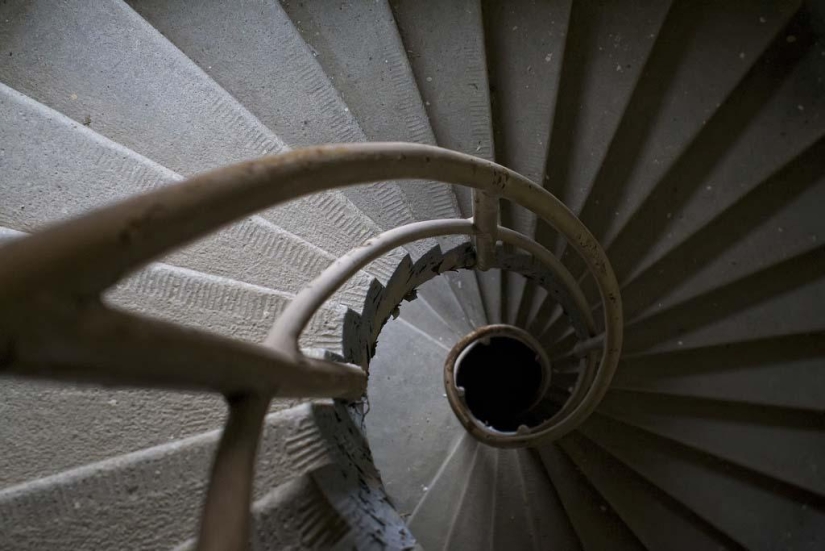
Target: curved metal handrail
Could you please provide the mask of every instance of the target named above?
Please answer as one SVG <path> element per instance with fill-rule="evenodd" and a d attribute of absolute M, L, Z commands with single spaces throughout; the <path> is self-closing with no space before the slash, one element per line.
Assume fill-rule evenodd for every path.
<path fill-rule="evenodd" d="M 477 235 L 477 230 L 471 219 L 442 219 L 413 223 L 386 231 L 336 260 L 299 292 L 275 322 L 265 343 L 280 350 L 298 353 L 298 340 L 313 316 L 333 295 L 349 279 L 373 261 L 392 250 L 408 243 L 432 237 L 451 235 Z M 497 239 L 526 251 L 535 257 L 556 277 L 572 298 L 577 309 L 581 312 L 591 336 L 595 334 L 596 328 L 587 299 L 571 273 L 552 253 L 535 241 L 512 230 L 497 226 Z"/>
<path fill-rule="evenodd" d="M 291 346 L 288 350 L 242 345 L 231 340 L 108 309 L 100 301 L 100 293 L 131 272 L 158 257 L 239 218 L 300 196 L 351 185 L 398 179 L 438 181 L 475 188 L 480 208 L 473 218 L 475 237 L 488 263 L 490 246 L 497 236 L 496 214 L 498 198 L 505 198 L 533 212 L 566 237 L 592 273 L 602 299 L 605 330 L 601 363 L 582 399 L 555 428 L 559 434 L 573 429 L 593 411 L 606 391 L 618 362 L 622 339 L 622 313 L 619 287 L 604 251 L 584 225 L 553 195 L 512 171 L 488 161 L 431 146 L 397 143 L 373 143 L 311 147 L 215 170 L 58 225 L 0 248 L 0 329 L 0 371 L 21 375 L 178 388 L 199 377 L 192 370 L 193 358 L 203 359 L 198 368 L 208 375 L 195 387 L 219 391 L 230 397 L 230 418 L 218 451 L 203 517 L 199 548 L 242 548 L 245 543 L 252 467 L 259 431 L 249 429 L 258 425 L 267 408 L 258 406 L 288 388 L 330 396 L 352 397 L 364 389 L 364 376 L 349 366 L 294 356 Z M 134 352 L 149 349 L 161 353 L 156 357 L 138 353 L 124 372 L 122 350 Z M 270 385 L 258 384 L 256 377 L 269 366 L 277 373 Z M 227 464 L 237 465 L 237 474 L 226 475 Z M 222 517 L 219 511 L 238 508 L 236 514 Z M 217 370 L 210 363 L 216 358 L 225 359 Z M 242 385 L 227 384 L 236 377 L 248 382 Z M 149 359 L 163 366 L 151 370 Z M 235 363 L 225 361 L 237 354 Z"/>

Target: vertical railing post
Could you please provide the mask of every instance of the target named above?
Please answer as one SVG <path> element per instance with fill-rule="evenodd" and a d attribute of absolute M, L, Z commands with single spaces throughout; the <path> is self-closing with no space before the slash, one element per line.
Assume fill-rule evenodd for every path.
<path fill-rule="evenodd" d="M 475 240 L 477 255 L 476 270 L 487 271 L 494 262 L 495 246 L 497 235 L 499 208 L 499 199 L 483 191 L 475 189 L 473 193 L 473 223 L 476 229 Z"/>
<path fill-rule="evenodd" d="M 264 419 L 270 400 L 261 396 L 245 395 L 236 397 L 228 397 L 229 414 L 214 461 L 210 482 L 203 511 L 197 546 L 197 551 L 243 551 L 248 545 L 251 501 L 255 461 Z"/>

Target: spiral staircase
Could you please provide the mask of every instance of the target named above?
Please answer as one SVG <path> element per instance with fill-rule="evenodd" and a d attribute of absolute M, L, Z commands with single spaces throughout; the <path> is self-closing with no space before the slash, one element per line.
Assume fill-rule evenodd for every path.
<path fill-rule="evenodd" d="M 825 6 L 816 1 L 384 1 L 8 0 L 0 4 L 0 378 L 0 550 L 196 549 L 823 549 L 825 539 Z"/>

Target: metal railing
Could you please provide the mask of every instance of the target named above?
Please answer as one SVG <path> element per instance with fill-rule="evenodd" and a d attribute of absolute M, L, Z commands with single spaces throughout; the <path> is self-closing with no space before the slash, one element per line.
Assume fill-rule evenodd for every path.
<path fill-rule="evenodd" d="M 496 242 L 504 242 L 533 256 L 559 283 L 586 324 L 585 344 L 573 351 L 587 363 L 579 383 L 560 411 L 538 427 L 512 434 L 490 433 L 485 441 L 498 446 L 519 446 L 539 438 L 555 439 L 575 428 L 590 415 L 606 392 L 619 358 L 622 340 L 622 314 L 619 287 L 604 251 L 586 227 L 553 195 L 516 173 L 494 163 L 437 147 L 399 143 L 373 143 L 312 147 L 215 170 L 55 226 L 0 248 L 0 374 L 93 383 L 219 392 L 228 398 L 229 416 L 215 457 L 201 523 L 198 550 L 242 549 L 246 545 L 254 462 L 262 425 L 270 400 L 275 397 L 323 397 L 356 400 L 366 392 L 366 375 L 359 366 L 304 357 L 297 341 L 314 313 L 354 274 L 381 255 L 413 241 L 444 235 L 467 235 L 475 239 L 477 269 L 485 270 L 495 266 Z M 301 196 L 350 185 L 394 179 L 431 180 L 474 188 L 474 218 L 433 220 L 391 229 L 338 259 L 299 293 L 277 320 L 262 347 L 111 309 L 101 301 L 101 294 L 120 279 L 158 257 L 242 217 Z M 588 267 L 601 296 L 605 332 L 598 334 L 586 300 L 574 278 L 552 253 L 528 237 L 498 225 L 498 199 L 505 198 L 535 213 L 562 234 Z M 485 426 L 476 426 L 473 433 L 484 437 Z"/>

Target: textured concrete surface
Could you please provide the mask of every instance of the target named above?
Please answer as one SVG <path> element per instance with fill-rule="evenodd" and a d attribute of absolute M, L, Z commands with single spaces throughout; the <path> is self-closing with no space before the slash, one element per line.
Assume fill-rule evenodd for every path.
<path fill-rule="evenodd" d="M 1 160 L 9 185 L 0 213 L 0 223 L 14 229 L 29 231 L 177 180 L 181 177 L 6 87 L 1 87 L 0 106 L 8 130 L 0 138 L 5 153 Z M 180 266 L 287 292 L 297 292 L 335 259 L 332 255 L 254 215 L 170 255 L 169 261 Z M 363 274 L 338 296 L 353 305 L 361 303 L 369 279 Z M 60 201 L 54 201 L 54 193 L 60 193 Z M 380 273 L 384 267 L 379 263 L 375 269 Z"/>
<path fill-rule="evenodd" d="M 492 160 L 494 148 L 481 9 L 480 1 L 468 0 L 445 4 L 435 1 L 396 1 L 391 3 L 405 48 L 410 52 L 410 62 L 434 132 L 440 146 Z"/>
<path fill-rule="evenodd" d="M 750 101 L 739 105 L 741 112 L 719 127 L 710 127 L 710 118 L 724 119 L 732 110 L 724 104 L 729 98 L 738 104 L 743 95 L 730 95 L 749 71 L 760 66 L 757 61 L 776 38 L 784 51 L 803 48 L 802 29 L 782 31 L 800 5 L 798 0 L 779 2 L 732 3 L 725 6 L 707 6 L 696 11 L 692 6 L 674 3 L 658 33 L 661 41 L 655 44 L 645 62 L 643 72 L 622 114 L 622 122 L 603 158 L 599 159 L 601 166 L 590 186 L 588 209 L 582 211 L 582 217 L 598 238 L 609 244 L 621 228 L 672 168 L 674 163 L 696 141 L 706 142 L 701 156 L 708 160 L 715 158 L 721 149 L 731 145 L 727 139 L 732 125 L 744 123 L 753 112 L 743 108 L 759 99 L 760 93 L 769 93 L 769 80 L 781 81 L 781 73 L 773 72 L 764 85 L 753 82 L 748 86 Z M 800 32 L 796 42 L 787 42 L 786 35 Z M 655 108 L 657 116 L 651 121 L 651 111 Z M 612 204 L 613 212 L 607 213 L 605 207 Z M 793 64 L 790 58 L 779 63 Z M 627 123 L 636 120 L 632 129 Z M 715 133 L 716 140 L 708 139 Z"/>
<path fill-rule="evenodd" d="M 341 4 L 339 10 L 328 10 L 323 3 L 286 1 L 281 4 L 315 54 L 317 60 L 358 120 L 367 138 L 372 141 L 406 141 L 430 144 L 436 143 L 409 61 L 409 57 L 399 36 L 389 5 L 383 0 L 372 3 L 358 2 Z M 444 185 L 418 182 L 414 184 L 402 184 L 413 214 L 418 220 L 472 215 L 470 188 L 455 186 L 453 190 L 458 199 L 459 209 L 455 206 L 455 198 Z M 458 310 L 453 307 L 447 319 L 467 318 L 470 322 L 462 330 L 487 322 L 476 279 L 472 274 L 449 275 L 431 288 L 431 293 L 440 288 L 449 287 L 458 299 Z M 443 238 L 438 241 L 445 247 L 455 246 L 459 241 L 454 238 Z M 421 250 L 426 250 L 430 243 L 425 242 Z M 390 118 L 385 113 L 395 113 Z"/>
<path fill-rule="evenodd" d="M 402 514 L 410 514 L 446 456 L 451 444 L 461 431 L 460 426 L 444 396 L 443 367 L 450 345 L 442 346 L 420 334 L 405 333 L 396 321 L 390 321 L 384 328 L 378 340 L 376 354 L 371 363 L 369 384 L 370 412 L 365 416 L 367 437 L 372 443 L 372 449 L 376 465 L 381 472 L 389 494 Z M 398 358 L 404 359 L 398 369 Z"/>
<path fill-rule="evenodd" d="M 277 2 L 195 2 L 183 0 L 160 2 L 138 0 L 131 3 L 133 7 L 247 108 L 291 146 L 366 141 L 365 135 L 288 16 Z M 384 229 L 413 221 L 410 202 L 426 205 L 431 216 L 451 217 L 456 215 L 451 189 L 441 186 L 404 186 L 403 192 L 396 183 L 384 183 L 343 190 L 361 212 L 371 217 Z"/>
<path fill-rule="evenodd" d="M 367 138 L 307 44 L 279 4 L 251 2 L 227 4 L 220 2 L 155 2 L 136 0 L 131 5 L 223 87 L 291 146 L 343 142 L 363 141 Z M 456 200 L 450 187 L 433 183 L 385 183 L 346 189 L 342 191 L 362 213 L 376 221 L 362 220 L 360 233 L 334 250 L 324 245 L 331 252 L 341 254 L 376 234 L 379 227 L 386 229 L 417 220 L 458 216 Z M 468 309 L 473 300 L 472 278 L 464 277 L 464 286 L 454 286 L 452 292 L 460 297 L 458 308 L 454 300 L 439 300 L 438 295 L 451 295 L 451 289 L 445 282 L 432 286 L 427 300 L 447 319 L 460 318 L 462 303 L 468 303 L 464 313 L 475 323 L 481 323 L 480 309 Z M 320 224 L 311 230 L 318 234 L 310 239 L 314 243 L 325 244 L 336 231 L 331 227 Z M 375 134 L 370 139 L 390 140 L 411 139 L 405 135 Z M 321 204 L 320 212 L 333 213 L 333 204 Z M 337 219 L 334 224 L 348 231 L 349 224 Z M 289 211 L 311 216 L 298 207 Z M 391 255 L 384 263 L 400 260 L 397 256 Z M 420 244 L 410 244 L 407 248 L 415 252 Z M 221 36 L 222 40 L 215 42 L 214 36 Z"/>
<path fill-rule="evenodd" d="M 543 187 L 551 131 L 567 37 L 567 29 L 571 2 L 567 0 L 552 0 L 538 1 L 526 0 L 513 2 L 482 2 L 485 27 L 485 42 L 491 94 L 491 113 L 495 128 L 496 161 L 524 175 Z M 525 296 L 525 281 L 504 273 L 502 307 L 507 314 L 503 319 L 509 323 L 524 324 L 529 315 L 530 304 L 535 300 L 536 289 L 531 286 Z M 535 234 L 536 218 L 531 212 L 508 201 L 501 201 L 501 219 L 503 224 L 531 236 Z"/>
<path fill-rule="evenodd" d="M 520 173 L 539 185 L 544 185 L 544 174 L 561 70 L 564 57 L 571 0 L 520 0 L 507 2 L 486 1 L 482 3 L 485 23 L 485 40 L 487 64 L 492 95 L 491 107 L 495 130 L 496 161 Z M 535 214 L 503 201 L 502 220 L 516 230 L 532 236 L 535 228 Z"/>
<path fill-rule="evenodd" d="M 4 490 L 0 494 L 0 515 L 4 520 L 4 529 L 1 535 L 3 549 L 31 549 L 47 547 L 51 549 L 165 549 L 194 535 L 212 456 L 220 431 L 213 431 L 105 461 Z M 260 459 L 256 473 L 256 495 L 261 496 L 270 489 L 324 462 L 326 448 L 314 426 L 312 410 L 307 404 L 299 407 L 274 414 L 268 418 L 259 454 Z M 300 453 L 304 449 L 313 450 L 310 454 Z"/>
<path fill-rule="evenodd" d="M 56 5 L 49 2 L 10 2 L 0 7 L 0 19 L 15 23 L 0 26 L 0 40 L 11 54 L 0 67 L 0 81 L 124 146 L 185 176 L 238 161 L 286 150 L 284 142 L 121 0 L 77 1 Z M 292 201 L 289 208 L 280 207 L 262 214 L 267 220 L 323 249 L 327 246 L 338 254 L 350 248 L 352 240 L 362 242 L 364 215 L 339 193 L 330 193 Z"/>
<path fill-rule="evenodd" d="M 798 1 L 733 3 L 556 1 L 359 2 L 136 0 L 7 1 L 0 6 L 0 196 L 0 241 L 220 164 L 323 141 L 402 140 L 443 145 L 497 160 L 537 180 L 566 201 L 605 244 L 621 283 L 626 321 L 623 364 L 600 409 L 576 432 L 539 450 L 497 450 L 480 445 L 461 432 L 443 395 L 442 369 L 447 350 L 470 326 L 505 318 L 531 327 L 553 355 L 569 352 L 582 319 L 533 261 L 499 252 L 507 268 L 548 286 L 536 292 L 518 276 L 481 275 L 478 282 L 470 273 L 430 279 L 467 250 L 454 240 L 426 241 L 369 266 L 314 319 L 303 343 L 315 356 L 339 352 L 364 363 L 372 354 L 366 416 L 329 404 L 274 412 L 267 425 L 255 489 L 253 548 L 411 548 L 416 544 L 404 521 L 426 549 L 822 548 L 825 489 L 821 476 L 825 252 L 823 248 L 825 61 L 823 18 Z M 212 395 L 72 387 L 6 380 L 0 392 L 0 547 L 4 549 L 157 549 L 190 546 L 212 449 L 226 408 Z M 420 182 L 316 195 L 242 221 L 137 273 L 109 292 L 105 299 L 125 308 L 245 340 L 259 341 L 295 292 L 339 255 L 391 225 L 466 212 L 469 194 Z M 563 399 L 580 374 L 570 363 L 557 362 L 550 399 Z M 400 317 L 382 326 L 400 300 L 419 284 L 422 299 L 401 303 Z M 553 232 L 539 226 L 540 240 L 562 252 Z M 387 492 L 362 438 L 365 429 Z M 562 259 L 578 276 L 582 264 L 567 254 Z M 582 287 L 599 311 L 592 284 L 583 278 Z M 522 228 L 530 229 L 530 218 L 506 215 Z"/>

